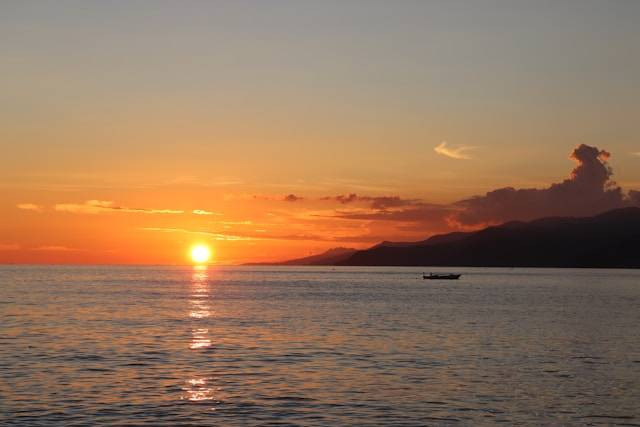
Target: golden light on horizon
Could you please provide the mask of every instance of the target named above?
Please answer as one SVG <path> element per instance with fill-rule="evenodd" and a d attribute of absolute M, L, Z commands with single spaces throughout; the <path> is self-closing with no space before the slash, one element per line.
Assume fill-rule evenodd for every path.
<path fill-rule="evenodd" d="M 210 260 L 211 255 L 211 251 L 209 247 L 203 244 L 199 244 L 191 247 L 191 258 L 193 262 L 199 264 L 203 264 Z"/>

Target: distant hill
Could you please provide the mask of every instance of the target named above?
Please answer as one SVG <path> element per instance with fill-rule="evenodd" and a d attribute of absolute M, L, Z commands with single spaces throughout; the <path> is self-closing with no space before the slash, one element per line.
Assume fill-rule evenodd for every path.
<path fill-rule="evenodd" d="M 374 246 L 370 249 L 381 247 L 408 247 L 419 246 L 432 245 L 442 243 L 451 242 L 463 239 L 473 233 L 465 232 L 454 232 L 440 235 L 435 235 L 425 240 L 412 242 L 398 242 L 384 241 Z"/>
<path fill-rule="evenodd" d="M 335 265 L 345 260 L 358 251 L 352 248 L 337 247 L 337 248 L 330 249 L 320 254 L 280 262 L 268 263 L 253 263 L 247 265 Z"/>
<path fill-rule="evenodd" d="M 384 242 L 366 250 L 358 251 L 336 263 L 340 265 L 379 266 L 460 266 L 569 267 L 640 268 L 640 208 L 633 207 L 610 211 L 593 217 L 577 218 L 545 218 L 528 222 L 511 222 L 474 232 L 437 235 L 421 242 L 409 243 Z"/>

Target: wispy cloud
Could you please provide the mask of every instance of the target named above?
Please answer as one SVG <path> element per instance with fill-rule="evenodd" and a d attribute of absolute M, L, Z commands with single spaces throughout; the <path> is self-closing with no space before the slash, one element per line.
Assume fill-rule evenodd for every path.
<path fill-rule="evenodd" d="M 33 248 L 33 250 L 40 251 L 52 251 L 65 252 L 74 251 L 78 251 L 81 249 L 70 248 L 65 246 L 57 245 L 48 245 L 44 246 L 40 246 L 35 248 Z"/>
<path fill-rule="evenodd" d="M 146 227 L 142 228 L 142 230 L 149 231 L 153 231 L 169 233 L 181 233 L 199 235 L 209 236 L 215 240 L 224 241 L 255 240 L 250 237 L 239 236 L 213 232 L 205 231 L 191 230 L 179 228 Z"/>
<path fill-rule="evenodd" d="M 466 160 L 471 159 L 470 154 L 466 153 L 478 147 L 472 146 L 465 146 L 449 147 L 445 141 L 443 141 L 433 149 L 436 153 L 455 159 Z"/>
<path fill-rule="evenodd" d="M 632 152 L 631 154 L 635 156 L 636 156 L 640 157 L 640 152 Z"/>
<path fill-rule="evenodd" d="M 6 243 L 0 243 L 0 251 L 7 251 L 16 250 L 20 249 L 20 246 L 16 244 Z"/>
<path fill-rule="evenodd" d="M 80 204 L 74 203 L 60 204 L 56 204 L 54 208 L 56 211 L 80 214 L 95 214 L 112 212 L 131 213 L 158 214 L 181 214 L 185 211 L 180 210 L 164 209 L 130 208 L 132 207 L 117 206 L 113 201 L 93 200 L 89 200 Z"/>
<path fill-rule="evenodd" d="M 218 212 L 214 212 L 200 209 L 196 209 L 192 210 L 192 213 L 196 215 L 209 215 L 222 216 L 223 214 Z"/>
<path fill-rule="evenodd" d="M 255 194 L 251 195 L 243 194 L 226 194 L 224 197 L 225 201 L 232 200 L 247 200 L 251 199 L 256 200 L 273 201 L 296 202 L 304 200 L 304 197 L 291 193 L 282 195 L 274 194 Z"/>
<path fill-rule="evenodd" d="M 248 233 L 235 233 L 234 235 L 205 231 L 201 231 L 178 228 L 145 227 L 140 229 L 147 231 L 152 231 L 170 233 L 180 233 L 209 236 L 215 240 L 235 241 L 270 240 L 299 241 L 317 241 L 340 242 L 371 242 L 380 240 L 380 238 L 375 236 L 361 235 L 331 235 L 308 233 L 270 234 L 265 230 L 254 230 L 260 234 Z"/>
<path fill-rule="evenodd" d="M 329 200 L 336 201 L 344 205 L 354 203 L 363 202 L 369 204 L 372 209 L 384 209 L 401 207 L 414 205 L 419 203 L 419 200 L 415 199 L 403 199 L 398 196 L 378 196 L 374 197 L 370 196 L 361 196 L 355 193 L 346 195 L 330 196 L 321 198 L 321 200 Z"/>
<path fill-rule="evenodd" d="M 361 210 L 336 210 L 330 217 L 344 220 L 373 221 L 388 221 L 406 224 L 417 224 L 421 230 L 440 231 L 445 231 L 450 228 L 449 224 L 447 220 L 458 208 L 448 205 L 443 205 L 423 203 L 417 203 L 412 205 L 404 206 L 398 209 L 391 210 L 385 209 Z"/>
<path fill-rule="evenodd" d="M 18 209 L 31 211 L 40 212 L 43 210 L 43 207 L 39 205 L 31 203 L 21 203 L 17 205 Z"/>
<path fill-rule="evenodd" d="M 192 185 L 206 187 L 217 187 L 238 185 L 243 184 L 243 181 L 236 177 L 232 176 L 224 176 L 216 177 L 212 179 L 202 179 L 192 175 L 182 175 L 184 176 L 179 176 L 166 182 L 165 181 L 165 185 Z"/>

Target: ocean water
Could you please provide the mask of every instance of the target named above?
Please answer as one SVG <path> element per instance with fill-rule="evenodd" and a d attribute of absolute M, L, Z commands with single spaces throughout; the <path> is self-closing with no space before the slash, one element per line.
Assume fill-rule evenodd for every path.
<path fill-rule="evenodd" d="M 0 266 L 0 425 L 9 425 L 403 425 L 640 425 L 640 270 L 456 269 L 465 275 L 458 281 L 425 281 L 417 268 L 221 267 L 34 267 Z"/>

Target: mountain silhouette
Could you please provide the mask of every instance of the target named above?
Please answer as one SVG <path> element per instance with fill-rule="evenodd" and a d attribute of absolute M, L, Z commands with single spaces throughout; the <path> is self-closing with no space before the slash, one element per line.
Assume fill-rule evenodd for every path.
<path fill-rule="evenodd" d="M 280 262 L 268 263 L 251 263 L 245 265 L 335 265 L 345 260 L 358 251 L 352 248 L 337 247 L 328 250 L 322 253 L 306 257 L 298 258 Z"/>
<path fill-rule="evenodd" d="M 510 222 L 473 232 L 437 235 L 421 242 L 403 243 L 384 242 L 366 250 L 358 251 L 336 264 L 360 266 L 476 266 L 499 267 L 589 267 L 612 268 L 640 268 L 640 208 L 632 207 L 614 210 L 592 217 L 560 217 L 544 218 L 528 222 Z"/>

